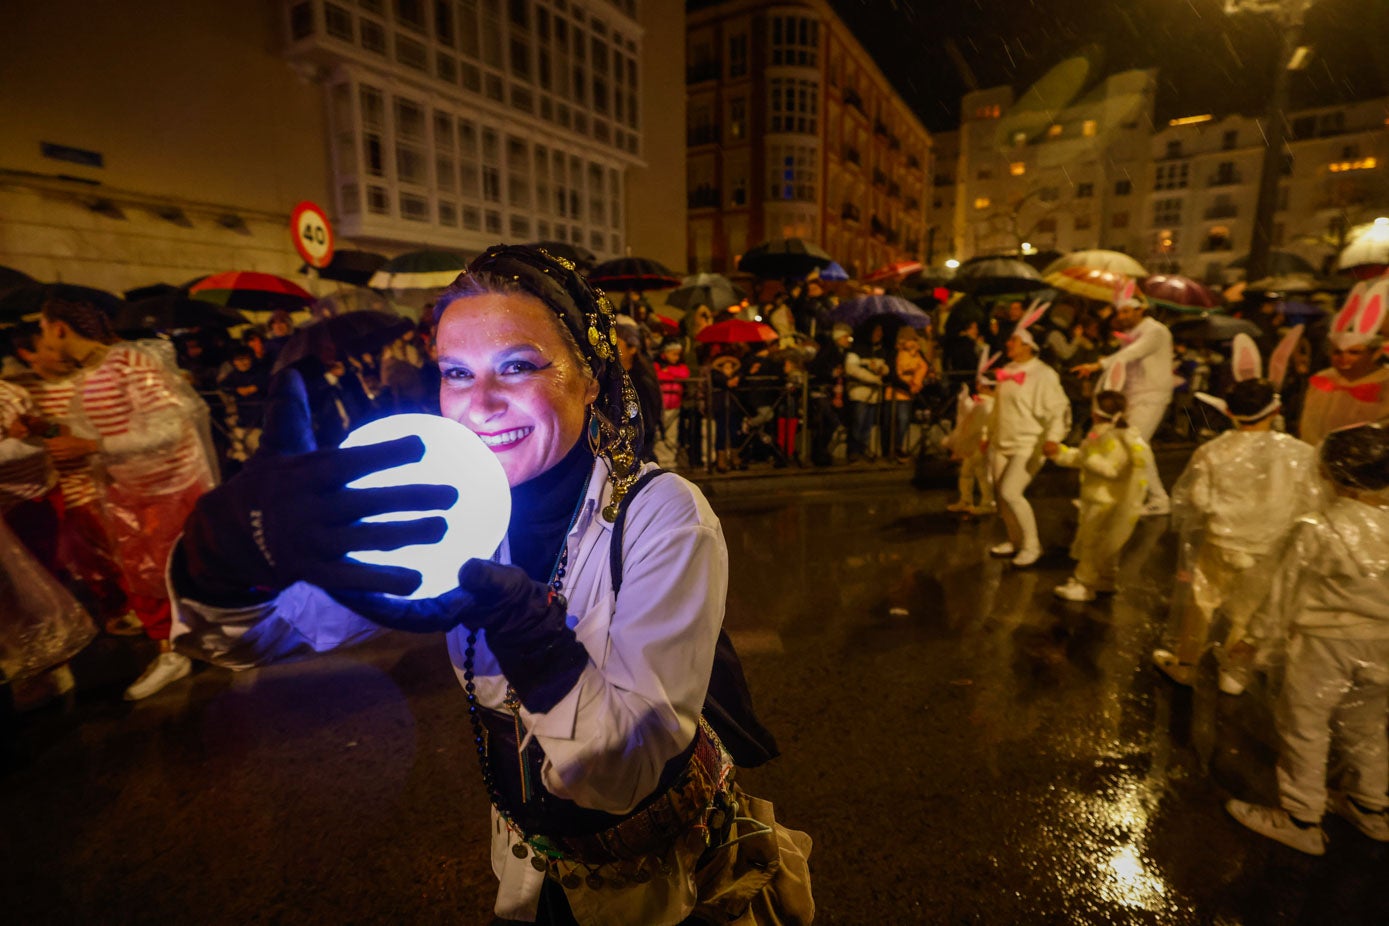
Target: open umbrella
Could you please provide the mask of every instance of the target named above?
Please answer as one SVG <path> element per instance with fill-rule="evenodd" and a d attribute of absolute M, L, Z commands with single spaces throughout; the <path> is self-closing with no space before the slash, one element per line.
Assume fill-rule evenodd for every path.
<path fill-rule="evenodd" d="M 413 289 L 434 289 L 450 286 L 466 267 L 468 262 L 461 256 L 452 252 L 429 250 L 419 250 L 405 253 L 392 258 L 375 271 L 367 284 L 373 288 L 398 290 Z"/>
<path fill-rule="evenodd" d="M 1153 304 L 1174 311 L 1184 313 L 1220 309 L 1221 299 L 1204 285 L 1188 277 L 1170 274 L 1151 275 L 1141 283 L 1139 287 Z"/>
<path fill-rule="evenodd" d="M 272 374 L 292 365 L 308 357 L 315 357 L 325 363 L 351 356 L 379 351 L 415 326 L 411 321 L 390 313 L 367 310 L 351 312 L 322 319 L 295 330 L 277 356 Z"/>
<path fill-rule="evenodd" d="M 849 276 L 846 270 L 836 262 L 832 261 L 827 265 L 819 270 L 819 279 L 828 282 L 844 282 L 848 280 Z"/>
<path fill-rule="evenodd" d="M 355 286 L 343 289 L 320 298 L 309 307 L 310 315 L 314 318 L 320 318 L 360 311 L 376 311 L 410 317 L 408 311 L 397 305 L 379 291 L 360 286 Z"/>
<path fill-rule="evenodd" d="M 961 266 L 945 286 L 956 291 L 972 293 L 978 295 L 995 295 L 1009 293 L 1025 293 L 1045 288 L 1046 284 L 1038 272 L 1022 260 L 1005 257 L 988 257 L 972 260 Z"/>
<path fill-rule="evenodd" d="M 6 266 L 0 266 L 0 294 L 27 285 L 33 285 L 37 283 L 33 278 L 22 272 Z"/>
<path fill-rule="evenodd" d="M 1280 250 L 1271 250 L 1268 255 L 1268 263 L 1267 270 L 1269 274 L 1274 275 L 1296 274 L 1315 275 L 1316 271 L 1312 264 L 1303 258 L 1293 253 Z M 1227 269 L 1234 269 L 1243 270 L 1247 268 L 1250 255 L 1247 254 L 1227 264 Z"/>
<path fill-rule="evenodd" d="M 1180 339 L 1213 342 L 1221 342 L 1230 340 L 1237 334 L 1243 333 L 1255 338 L 1259 337 L 1261 332 L 1257 325 L 1250 321 L 1222 314 L 1209 313 L 1176 320 L 1170 326 L 1173 336 Z"/>
<path fill-rule="evenodd" d="M 1073 252 L 1059 258 L 1048 265 L 1043 272 L 1044 276 L 1072 267 L 1109 271 L 1131 277 L 1143 277 L 1148 275 L 1148 271 L 1132 257 L 1121 252 L 1101 249 L 1087 249 Z"/>
<path fill-rule="evenodd" d="M 742 302 L 743 294 L 727 278 L 719 274 L 709 273 L 699 273 L 685 278 L 677 289 L 672 290 L 667 296 L 666 304 L 688 311 L 701 304 L 707 306 L 712 312 L 717 313 Z"/>
<path fill-rule="evenodd" d="M 551 240 L 533 242 L 526 246 L 542 249 L 553 257 L 568 260 L 582 273 L 587 273 L 598 263 L 596 255 L 590 250 L 568 242 Z"/>
<path fill-rule="evenodd" d="M 377 270 L 387 262 L 387 256 L 373 252 L 349 249 L 335 250 L 332 259 L 328 265 L 315 271 L 317 276 L 322 279 L 360 286 L 366 285 Z M 301 273 L 308 273 L 311 268 L 306 264 L 301 267 Z"/>
<path fill-rule="evenodd" d="M 779 339 L 776 330 L 767 324 L 734 318 L 706 326 L 696 336 L 696 340 L 705 343 L 742 343 L 773 342 Z"/>
<path fill-rule="evenodd" d="M 201 328 L 231 328 L 249 322 L 239 311 L 202 300 L 190 298 L 176 288 L 164 294 L 126 303 L 115 312 L 112 321 L 113 328 L 120 334 L 130 335 L 140 332 L 163 332 Z"/>
<path fill-rule="evenodd" d="M 654 259 L 639 257 L 623 257 L 600 263 L 589 272 L 588 279 L 590 283 L 608 292 L 630 292 L 669 289 L 682 285 L 680 275 Z"/>
<path fill-rule="evenodd" d="M 70 302 L 88 302 L 105 312 L 109 317 L 113 317 L 125 304 L 123 300 L 106 291 L 74 284 L 52 283 L 48 284 L 30 284 L 18 287 L 0 295 L 0 323 L 13 323 L 28 317 L 38 315 L 46 301 L 54 299 Z"/>
<path fill-rule="evenodd" d="M 912 274 L 922 271 L 925 267 L 920 261 L 912 260 L 905 260 L 891 263 L 873 270 L 863 276 L 860 282 L 869 283 L 878 283 L 899 282 Z"/>
<path fill-rule="evenodd" d="M 1359 279 L 1368 279 L 1381 275 L 1389 266 L 1389 218 L 1378 218 L 1374 222 L 1354 227 L 1347 234 L 1348 243 L 1338 256 L 1337 269 Z"/>
<path fill-rule="evenodd" d="M 196 299 L 239 310 L 272 311 L 281 309 L 291 311 L 303 308 L 312 303 L 316 297 L 291 281 L 268 273 L 245 271 L 231 271 L 205 277 L 188 289 L 189 295 Z"/>
<path fill-rule="evenodd" d="M 818 246 L 801 238 L 784 238 L 767 241 L 745 252 L 739 260 L 738 269 L 762 278 L 777 279 L 802 279 L 813 270 L 826 268 L 833 261 L 830 255 Z"/>
<path fill-rule="evenodd" d="M 1045 285 L 1085 298 L 1108 303 L 1114 300 L 1117 290 L 1126 280 L 1125 276 L 1116 272 L 1080 267 L 1070 267 L 1045 275 Z"/>
<path fill-rule="evenodd" d="M 830 311 L 829 318 L 832 323 L 841 323 L 856 327 L 871 317 L 885 315 L 897 317 L 914 328 L 924 328 L 931 324 L 931 316 L 916 305 L 902 297 L 890 295 L 868 295 L 842 302 Z"/>

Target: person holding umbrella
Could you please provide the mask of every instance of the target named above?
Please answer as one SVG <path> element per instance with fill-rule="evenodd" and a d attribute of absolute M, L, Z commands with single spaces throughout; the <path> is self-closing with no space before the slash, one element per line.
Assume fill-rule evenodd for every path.
<path fill-rule="evenodd" d="M 1127 405 L 1126 419 L 1149 447 L 1171 401 L 1174 387 L 1172 335 L 1168 328 L 1147 314 L 1148 303 L 1136 295 L 1136 282 L 1129 280 L 1117 291 L 1114 303 L 1115 334 L 1125 344 L 1119 350 L 1097 361 L 1073 366 L 1072 371 L 1083 376 L 1090 376 L 1120 362 L 1126 366 L 1124 394 Z M 1161 481 L 1154 454 L 1148 453 L 1144 459 L 1148 492 L 1142 513 L 1145 517 L 1167 515 L 1171 509 L 1170 499 Z"/>
<path fill-rule="evenodd" d="M 741 669 L 721 630 L 727 586 L 727 551 L 717 518 L 695 485 L 637 461 L 642 418 L 633 385 L 618 359 L 614 307 L 571 266 L 530 247 L 500 245 L 476 258 L 437 304 L 442 414 L 472 430 L 492 449 L 511 489 L 512 507 L 507 536 L 491 560 L 471 559 L 458 572 L 458 588 L 437 599 L 405 600 L 422 580 L 412 569 L 366 565 L 346 558 L 343 551 L 437 543 L 445 525 L 433 516 L 382 524 L 354 518 L 448 508 L 458 494 L 448 486 L 425 485 L 359 490 L 346 487 L 361 475 L 420 460 L 423 444 L 415 437 L 349 449 L 313 450 L 297 370 L 278 381 L 266 424 L 270 446 L 288 455 L 265 455 L 201 502 L 188 523 L 169 575 L 179 598 L 179 646 L 236 669 L 354 642 L 386 627 L 415 632 L 444 632 L 473 726 L 481 776 L 492 804 L 489 824 L 499 918 L 546 923 L 674 925 L 692 916 L 727 923 L 756 903 L 802 912 L 780 922 L 808 922 L 812 905 L 805 859 L 809 838 L 783 829 L 767 813 L 754 825 L 746 812 L 762 809 L 730 780 L 731 765 L 766 762 L 776 748 L 752 714 Z"/>

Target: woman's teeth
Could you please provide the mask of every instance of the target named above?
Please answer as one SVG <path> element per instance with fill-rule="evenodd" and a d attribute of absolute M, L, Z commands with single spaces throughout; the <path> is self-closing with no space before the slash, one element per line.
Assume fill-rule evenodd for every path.
<path fill-rule="evenodd" d="M 491 435 L 479 435 L 484 443 L 491 448 L 504 447 L 515 443 L 530 434 L 534 429 L 530 427 L 523 427 Z"/>

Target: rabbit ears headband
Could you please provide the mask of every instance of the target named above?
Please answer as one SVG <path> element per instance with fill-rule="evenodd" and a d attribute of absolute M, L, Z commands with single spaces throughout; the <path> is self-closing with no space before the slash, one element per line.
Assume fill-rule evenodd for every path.
<path fill-rule="evenodd" d="M 1343 307 L 1333 319 L 1329 338 L 1337 348 L 1344 349 L 1372 344 L 1380 340 L 1380 329 L 1389 310 L 1389 274 L 1372 280 L 1362 281 L 1353 288 Z"/>
<path fill-rule="evenodd" d="M 997 383 L 986 375 L 990 369 L 1000 358 L 1002 354 L 996 353 L 990 356 L 985 351 L 980 357 L 975 379 L 976 383 L 976 389 L 982 385 L 994 386 Z"/>
<path fill-rule="evenodd" d="M 1038 345 L 1029 330 L 1046 312 L 1050 307 L 1052 303 L 1048 301 L 1044 302 L 1039 298 L 1033 301 L 1014 329 L 1012 334 L 1036 350 Z"/>
<path fill-rule="evenodd" d="M 1126 278 L 1115 290 L 1114 305 L 1118 308 L 1134 306 L 1139 307 L 1147 305 L 1137 292 L 1137 280 L 1130 278 Z"/>
<path fill-rule="evenodd" d="M 1195 393 L 1198 399 L 1216 408 L 1235 421 L 1257 421 L 1272 413 L 1282 402 L 1277 391 L 1281 389 L 1293 353 L 1304 331 L 1304 325 L 1299 324 L 1288 331 L 1279 343 L 1269 358 L 1268 379 L 1275 391 L 1273 398 L 1267 406 L 1255 413 L 1246 415 L 1236 415 L 1230 411 L 1225 400 L 1205 393 Z M 1232 343 L 1231 368 L 1235 383 L 1263 378 L 1263 363 L 1257 344 L 1248 335 L 1241 333 L 1234 336 Z"/>
<path fill-rule="evenodd" d="M 1102 374 L 1095 390 L 1096 395 L 1103 391 L 1123 392 L 1126 379 L 1126 364 L 1119 362 L 1113 362 Z"/>

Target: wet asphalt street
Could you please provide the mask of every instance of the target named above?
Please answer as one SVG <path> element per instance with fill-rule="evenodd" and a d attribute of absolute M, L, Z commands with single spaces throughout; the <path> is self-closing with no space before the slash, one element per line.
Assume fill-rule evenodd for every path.
<path fill-rule="evenodd" d="M 1070 475 L 1048 470 L 1033 484 L 1047 555 L 1037 569 L 1017 571 L 984 552 L 1003 535 L 1001 522 L 960 520 L 943 511 L 953 492 L 911 490 L 903 476 L 785 481 L 782 489 L 714 490 L 734 565 L 727 625 L 742 654 L 759 711 L 781 741 L 782 759 L 741 776 L 745 789 L 773 800 L 783 823 L 811 833 L 818 923 L 1389 924 L 1389 846 L 1374 844 L 1337 818 L 1328 818 L 1329 855 L 1312 859 L 1241 829 L 1221 809 L 1226 796 L 1273 802 L 1275 742 L 1266 690 L 1261 682 L 1239 699 L 1218 695 L 1210 662 L 1194 692 L 1175 689 L 1146 665 L 1165 620 L 1175 547 L 1162 518 L 1143 521 L 1125 556 L 1121 594 L 1100 604 L 1066 604 L 1050 593 L 1070 573 L 1065 551 L 1074 521 Z M 103 637 L 75 664 L 81 690 L 75 704 L 25 716 L 11 768 L 0 780 L 0 923 L 489 923 L 493 887 L 487 859 L 487 818 L 465 708 L 440 638 L 394 634 L 351 651 L 237 676 L 211 668 L 139 705 L 122 704 L 118 692 L 149 655 L 135 643 Z M 1184 461 L 1165 459 L 1169 479 Z"/>

